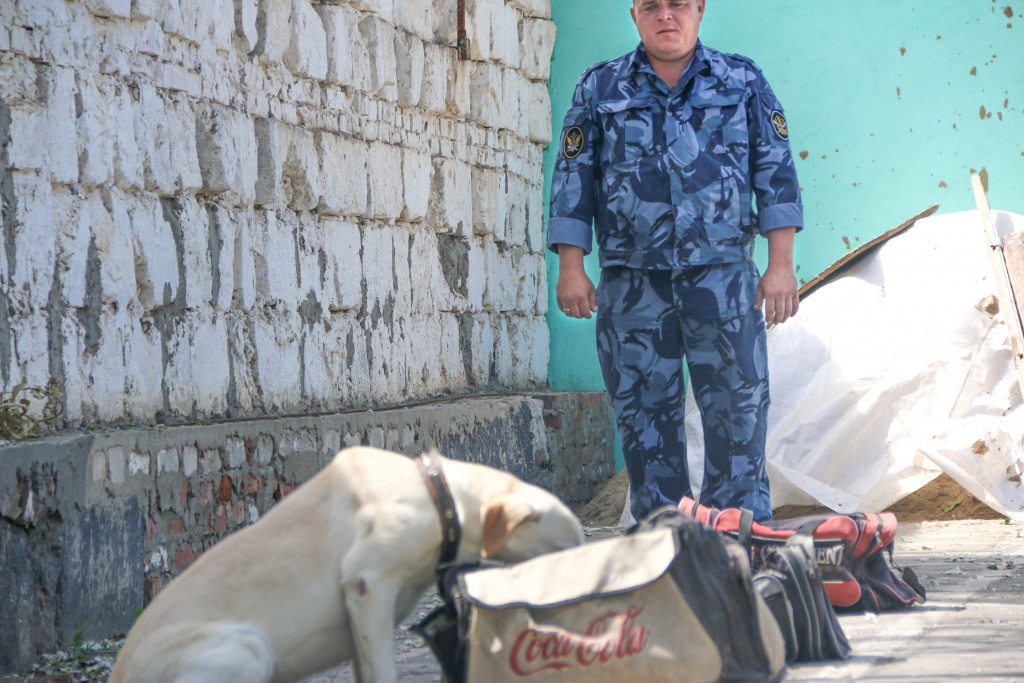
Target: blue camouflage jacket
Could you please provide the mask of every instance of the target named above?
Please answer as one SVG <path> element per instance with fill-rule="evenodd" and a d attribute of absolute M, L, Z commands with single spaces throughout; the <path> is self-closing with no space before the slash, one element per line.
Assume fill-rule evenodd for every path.
<path fill-rule="evenodd" d="M 552 183 L 548 246 L 557 252 L 557 244 L 577 245 L 589 253 L 592 243 L 591 225 L 595 225 L 601 265 L 656 269 L 735 262 L 751 258 L 755 234 L 786 226 L 803 227 L 802 207 L 783 109 L 756 64 L 744 57 L 721 53 L 697 43 L 696 54 L 671 92 L 651 67 L 642 44 L 631 54 L 590 67 L 580 78 L 565 120 Z"/>

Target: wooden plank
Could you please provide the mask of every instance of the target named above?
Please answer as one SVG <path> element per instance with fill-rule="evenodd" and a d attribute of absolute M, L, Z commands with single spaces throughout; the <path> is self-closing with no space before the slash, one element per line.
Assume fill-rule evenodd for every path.
<path fill-rule="evenodd" d="M 1006 262 L 1012 293 L 1016 300 L 1018 315 L 1024 326 L 1024 233 L 1020 232 L 1009 233 L 1002 241 L 1004 257 Z"/>
<path fill-rule="evenodd" d="M 1022 328 L 1017 301 L 1014 296 L 1002 244 L 994 225 L 982 178 L 978 175 L 972 175 L 972 184 L 983 232 L 995 277 L 1000 305 L 1008 331 L 1015 367 L 1022 392 L 1024 392 L 1024 332 Z"/>
<path fill-rule="evenodd" d="M 919 220 L 935 213 L 939 207 L 939 204 L 935 204 L 884 233 L 858 247 L 845 255 L 800 288 L 799 295 L 802 299 L 813 291 L 844 271 L 862 258 L 873 248 L 906 230 Z"/>

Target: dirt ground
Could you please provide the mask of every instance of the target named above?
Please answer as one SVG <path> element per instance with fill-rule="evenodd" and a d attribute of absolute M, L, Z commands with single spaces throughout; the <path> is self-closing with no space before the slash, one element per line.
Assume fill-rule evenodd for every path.
<path fill-rule="evenodd" d="M 914 523 L 928 521 L 945 521 L 975 519 L 1002 519 L 1004 516 L 984 504 L 946 474 L 942 474 L 927 485 L 888 508 L 903 523 Z M 617 526 L 625 504 L 628 487 L 628 479 L 624 468 L 604 486 L 595 497 L 578 512 L 585 525 L 599 527 Z M 828 511 L 824 506 L 805 506 L 787 505 L 778 507 L 774 512 L 775 517 L 781 519 Z"/>

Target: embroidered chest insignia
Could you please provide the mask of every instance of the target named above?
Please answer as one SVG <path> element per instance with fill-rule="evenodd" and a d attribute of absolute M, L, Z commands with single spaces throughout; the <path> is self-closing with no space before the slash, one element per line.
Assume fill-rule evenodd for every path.
<path fill-rule="evenodd" d="M 770 119 L 774 129 L 778 136 L 783 140 L 788 140 L 788 125 L 784 115 L 779 110 L 773 110 L 770 115 Z"/>
<path fill-rule="evenodd" d="M 567 130 L 563 142 L 563 153 L 565 158 L 572 159 L 577 157 L 582 151 L 584 144 L 584 135 L 582 129 L 578 126 L 573 126 Z"/>

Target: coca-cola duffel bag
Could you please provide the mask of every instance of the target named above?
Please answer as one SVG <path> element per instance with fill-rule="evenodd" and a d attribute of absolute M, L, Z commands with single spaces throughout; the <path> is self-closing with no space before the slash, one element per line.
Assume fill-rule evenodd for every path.
<path fill-rule="evenodd" d="M 428 641 L 441 663 L 447 683 L 496 683 L 528 681 L 538 683 L 620 683 L 627 680 L 648 683 L 700 683 L 781 680 L 785 664 L 785 644 L 777 623 L 753 585 L 745 552 L 738 545 L 671 508 L 672 523 L 546 555 L 517 565 L 496 568 L 456 567 L 445 573 L 440 584 L 445 603 L 415 628 Z"/>

